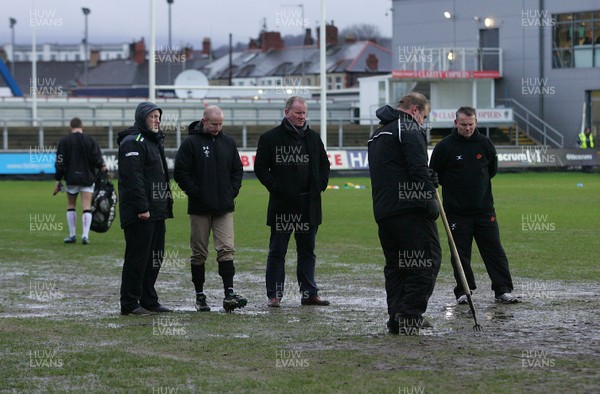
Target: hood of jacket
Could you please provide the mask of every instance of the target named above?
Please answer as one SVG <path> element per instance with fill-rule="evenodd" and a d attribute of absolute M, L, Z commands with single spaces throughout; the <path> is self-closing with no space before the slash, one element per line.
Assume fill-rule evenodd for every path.
<path fill-rule="evenodd" d="M 475 142 L 479 141 L 481 135 L 478 129 L 476 129 L 473 133 L 470 138 L 466 138 L 457 133 L 459 132 L 455 126 L 452 130 L 451 134 L 453 139 L 463 142 Z"/>
<path fill-rule="evenodd" d="M 389 105 L 386 105 L 376 110 L 376 115 L 379 120 L 380 118 L 380 125 L 386 125 L 395 121 L 401 118 L 407 121 L 414 121 L 414 119 L 411 115 L 407 113 L 394 108 Z"/>
<path fill-rule="evenodd" d="M 190 135 L 203 133 L 204 131 L 204 129 L 202 121 L 194 121 L 188 125 L 188 134 Z"/>
<path fill-rule="evenodd" d="M 380 125 L 385 125 L 394 121 L 398 120 L 400 115 L 400 111 L 394 108 L 389 105 L 386 105 L 376 110 L 376 116 L 380 121 Z"/>
<path fill-rule="evenodd" d="M 158 110 L 160 114 L 158 119 L 162 118 L 162 109 L 155 104 L 151 102 L 141 102 L 137 107 L 135 113 L 135 121 L 134 126 L 137 126 L 139 130 L 149 132 L 153 132 L 148 127 L 146 123 L 146 118 L 149 114 L 155 110 Z"/>
<path fill-rule="evenodd" d="M 146 120 L 147 115 L 153 111 L 158 110 L 160 114 L 159 117 L 162 118 L 162 109 L 152 102 L 141 102 L 137 107 L 135 113 L 135 120 L 134 125 L 118 133 L 117 143 L 120 144 L 123 139 L 128 135 L 142 132 L 141 133 L 145 136 L 155 141 L 160 141 L 163 137 L 162 132 L 155 133 L 147 127 Z"/>
<path fill-rule="evenodd" d="M 200 121 L 194 121 L 188 125 L 188 135 L 197 135 L 204 134 L 208 135 L 212 137 L 218 137 L 222 135 L 222 131 L 221 130 L 218 134 L 214 135 L 204 130 L 204 124 Z"/>

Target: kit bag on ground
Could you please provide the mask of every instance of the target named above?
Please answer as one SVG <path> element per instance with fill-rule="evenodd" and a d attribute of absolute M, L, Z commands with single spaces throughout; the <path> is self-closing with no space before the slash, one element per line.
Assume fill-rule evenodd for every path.
<path fill-rule="evenodd" d="M 115 217 L 115 212 L 117 201 L 117 195 L 112 182 L 107 172 L 99 171 L 96 177 L 94 192 L 93 191 L 91 208 L 92 214 L 92 221 L 90 229 L 95 232 L 103 233 L 109 230 Z"/>

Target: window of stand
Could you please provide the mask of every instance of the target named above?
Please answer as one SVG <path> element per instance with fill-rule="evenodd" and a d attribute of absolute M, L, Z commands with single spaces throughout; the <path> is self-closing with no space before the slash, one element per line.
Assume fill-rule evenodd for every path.
<path fill-rule="evenodd" d="M 553 14 L 553 21 L 555 22 L 552 28 L 553 50 L 553 68 L 581 68 L 600 67 L 600 9 L 599 11 L 559 14 Z"/>

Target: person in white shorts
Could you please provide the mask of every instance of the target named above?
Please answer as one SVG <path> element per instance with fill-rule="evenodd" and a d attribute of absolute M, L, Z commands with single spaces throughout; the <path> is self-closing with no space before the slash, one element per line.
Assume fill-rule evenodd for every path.
<path fill-rule="evenodd" d="M 69 236 L 63 241 L 70 244 L 76 242 L 76 225 L 77 219 L 76 206 L 77 196 L 81 192 L 82 214 L 82 243 L 85 245 L 89 244 L 89 232 L 92 219 L 91 208 L 91 203 L 96 170 L 107 171 L 99 146 L 93 138 L 83 134 L 82 121 L 76 117 L 70 121 L 71 133 L 60 140 L 57 150 L 55 168 L 55 175 L 56 183 L 54 191 L 54 196 L 63 189 L 61 181 L 64 177 L 66 182 L 67 202 L 67 222 L 69 230 Z"/>

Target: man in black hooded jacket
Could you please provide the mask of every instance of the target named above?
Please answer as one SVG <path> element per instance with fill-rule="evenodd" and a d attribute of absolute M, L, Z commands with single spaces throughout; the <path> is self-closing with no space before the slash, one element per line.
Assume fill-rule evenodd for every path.
<path fill-rule="evenodd" d="M 192 122 L 188 127 L 189 135 L 182 143 L 176 155 L 174 178 L 178 184 L 188 197 L 188 213 L 190 217 L 191 232 L 190 236 L 192 281 L 196 292 L 196 310 L 201 311 L 210 311 L 203 288 L 205 280 L 205 262 L 208 255 L 209 236 L 212 229 L 217 256 L 218 272 L 222 278 L 225 295 L 222 307 L 228 312 L 246 305 L 247 300 L 234 292 L 233 281 L 235 270 L 233 258 L 234 254 L 234 222 L 233 213 L 235 206 L 234 200 L 240 191 L 243 174 L 243 168 L 234 139 L 222 133 L 224 117 L 222 110 L 217 106 L 207 106 L 201 121 Z"/>
<path fill-rule="evenodd" d="M 388 105 L 378 109 L 376 113 L 381 125 L 371 136 L 368 142 L 368 157 L 371 177 L 374 214 L 379 230 L 379 237 L 385 258 L 385 281 L 389 319 L 387 325 L 389 332 L 395 334 L 413 335 L 418 333 L 419 328 L 427 326 L 422 317 L 433 290 L 441 262 L 441 250 L 435 221 L 439 215 L 435 194 L 436 183 L 428 167 L 426 135 L 421 126 L 430 112 L 430 104 L 422 94 L 411 93 L 401 99 L 397 110 Z"/>
<path fill-rule="evenodd" d="M 159 303 L 157 293 L 154 286 L 163 260 L 165 240 L 165 219 L 173 217 L 172 210 L 173 201 L 169 184 L 168 169 L 164 154 L 163 142 L 164 136 L 159 129 L 162 111 L 155 103 L 141 102 L 135 112 L 135 122 L 133 126 L 119 133 L 117 141 L 119 145 L 118 168 L 119 180 L 118 185 L 120 201 L 119 207 L 121 226 L 124 231 L 126 245 L 122 275 L 120 304 L 122 315 L 146 315 L 156 312 L 172 312 Z"/>

